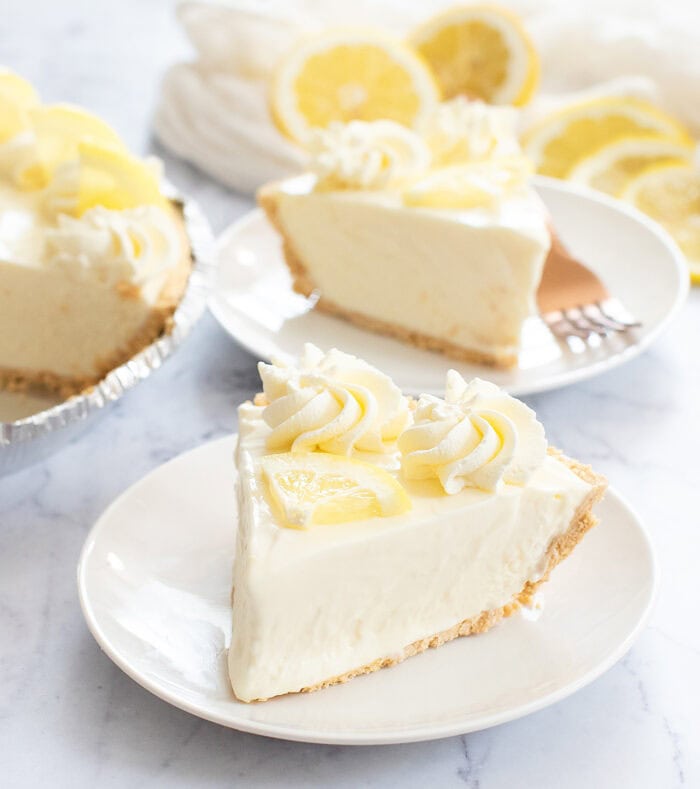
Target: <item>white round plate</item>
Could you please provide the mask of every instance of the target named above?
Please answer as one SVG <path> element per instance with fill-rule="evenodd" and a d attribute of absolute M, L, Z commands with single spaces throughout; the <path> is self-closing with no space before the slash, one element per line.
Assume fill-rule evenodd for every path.
<path fill-rule="evenodd" d="M 260 358 L 290 361 L 298 356 L 304 342 L 311 341 L 325 349 L 333 347 L 358 355 L 388 373 L 404 392 L 443 394 L 446 369 L 456 367 L 467 379 L 477 375 L 493 381 L 513 394 L 526 394 L 552 389 L 596 375 L 635 357 L 655 339 L 686 298 L 689 278 L 685 261 L 670 237 L 657 225 L 636 210 L 592 190 L 551 179 L 536 178 L 536 185 L 553 218 L 555 228 L 571 251 L 600 275 L 610 290 L 644 326 L 623 339 L 620 335 L 570 349 L 556 342 L 539 318 L 531 318 L 525 325 L 519 366 L 509 371 L 460 362 L 365 330 L 345 321 L 313 310 L 313 300 L 294 293 L 278 235 L 260 210 L 253 211 L 229 227 L 218 239 L 218 280 L 208 305 L 219 322 L 241 345 Z"/>
<path fill-rule="evenodd" d="M 233 454 L 235 436 L 200 446 L 157 469 L 120 496 L 101 517 L 87 538 L 78 569 L 79 597 L 88 626 L 106 654 L 135 681 L 165 701 L 201 717 L 235 729 L 291 740 L 339 744 L 374 744 L 419 741 L 470 732 L 515 719 L 563 699 L 607 670 L 625 653 L 645 623 L 655 592 L 655 569 L 651 545 L 637 517 L 617 494 L 610 491 L 598 510 L 601 522 L 546 584 L 544 609 L 536 621 L 517 614 L 484 635 L 463 638 L 411 658 L 399 665 L 315 693 L 284 696 L 263 703 L 245 704 L 234 699 L 227 678 L 226 653 L 231 625 L 230 591 L 236 524 Z"/>

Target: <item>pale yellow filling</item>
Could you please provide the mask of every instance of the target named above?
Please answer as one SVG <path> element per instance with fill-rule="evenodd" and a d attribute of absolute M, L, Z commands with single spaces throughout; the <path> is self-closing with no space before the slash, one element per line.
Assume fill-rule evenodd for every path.
<path fill-rule="evenodd" d="M 277 197 L 279 221 L 300 261 L 324 298 L 343 309 L 473 350 L 499 354 L 517 353 L 523 323 L 535 310 L 534 298 L 550 243 L 543 206 L 536 196 L 529 192 L 509 198 L 496 209 L 477 209 L 465 212 L 405 207 L 397 194 L 345 191 L 322 193 L 304 191 L 302 179 L 284 184 Z"/>

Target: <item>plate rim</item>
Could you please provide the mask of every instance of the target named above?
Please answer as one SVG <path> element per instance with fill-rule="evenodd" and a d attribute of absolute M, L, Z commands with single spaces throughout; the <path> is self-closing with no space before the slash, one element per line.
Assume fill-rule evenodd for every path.
<path fill-rule="evenodd" d="M 627 635 L 603 661 L 574 681 L 531 702 L 484 716 L 469 724 L 454 721 L 440 725 L 424 725 L 407 730 L 381 733 L 363 732 L 349 734 L 341 730 L 329 731 L 295 729 L 282 724 L 273 724 L 247 719 L 233 719 L 214 713 L 203 711 L 200 707 L 152 681 L 143 673 L 136 670 L 102 630 L 99 617 L 93 607 L 87 581 L 87 567 L 99 534 L 108 522 L 110 513 L 155 474 L 193 453 L 231 442 L 232 450 L 238 437 L 233 433 L 204 443 L 185 451 L 156 467 L 122 491 L 101 513 L 86 536 L 77 565 L 77 590 L 82 613 L 89 630 L 100 648 L 115 665 L 140 686 L 161 700 L 196 717 L 239 731 L 283 740 L 316 744 L 341 745 L 374 745 L 399 744 L 435 740 L 480 731 L 527 716 L 562 701 L 593 682 L 615 665 L 628 651 L 646 626 L 653 611 L 659 588 L 658 561 L 650 535 L 636 511 L 624 496 L 611 486 L 606 490 L 606 498 L 611 498 L 627 512 L 649 559 L 651 587 L 645 605 L 635 624 Z"/>
<path fill-rule="evenodd" d="M 537 175 L 533 179 L 533 187 L 576 196 L 582 199 L 592 201 L 636 221 L 657 238 L 669 252 L 669 258 L 673 261 L 676 287 L 673 302 L 667 313 L 637 341 L 619 352 L 581 367 L 566 370 L 528 382 L 513 385 L 503 384 L 502 388 L 512 395 L 523 396 L 551 391 L 589 379 L 620 366 L 640 355 L 667 330 L 683 306 L 689 293 L 690 283 L 685 257 L 676 243 L 663 227 L 635 207 L 585 185 L 573 183 L 550 177 Z M 242 338 L 228 328 L 225 316 L 228 309 L 218 283 L 218 277 L 222 269 L 221 253 L 247 226 L 261 220 L 268 221 L 262 208 L 255 207 L 238 218 L 217 235 L 215 242 L 215 256 L 217 264 L 217 275 L 214 279 L 207 302 L 208 309 L 224 331 L 249 353 L 269 362 L 270 356 L 246 338 Z M 480 367 L 479 375 L 489 378 L 489 367 Z M 418 390 L 403 386 L 406 390 L 418 395 Z M 425 393 L 440 394 L 437 390 L 431 389 Z M 451 358 L 445 357 L 447 367 Z"/>

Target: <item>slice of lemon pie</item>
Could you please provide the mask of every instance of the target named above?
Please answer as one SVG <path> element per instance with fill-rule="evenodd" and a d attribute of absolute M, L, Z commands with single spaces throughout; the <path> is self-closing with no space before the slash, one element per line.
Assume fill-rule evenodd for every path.
<path fill-rule="evenodd" d="M 70 105 L 42 105 L 31 86 L 12 72 L 0 70 L 0 387 L 16 388 L 36 385 L 68 394 L 84 389 L 147 345 L 164 330 L 183 293 L 191 268 L 191 255 L 179 209 L 161 194 L 158 167 L 130 156 L 119 136 L 101 119 Z"/>
<path fill-rule="evenodd" d="M 305 295 L 318 294 L 317 308 L 406 341 L 457 358 L 508 367 L 516 363 L 524 320 L 535 311 L 535 296 L 551 241 L 545 207 L 529 185 L 530 166 L 520 153 L 514 129 L 514 110 L 457 99 L 442 105 L 415 132 L 390 121 L 354 122 L 319 132 L 313 145 L 312 172 L 263 187 L 257 196 L 269 219 L 284 239 L 284 255 L 292 275 L 294 288 Z"/>
<path fill-rule="evenodd" d="M 595 522 L 591 509 L 604 491 L 606 480 L 547 446 L 544 430 L 529 407 L 478 378 L 467 383 L 454 371 L 448 373 L 445 399 L 426 395 L 409 401 L 385 374 L 356 358 L 333 349 L 325 354 L 309 344 L 298 367 L 259 364 L 264 393 L 239 407 L 239 439 L 235 458 L 238 476 L 239 521 L 233 583 L 233 629 L 229 657 L 230 678 L 236 697 L 245 702 L 324 687 L 387 666 L 462 635 L 483 632 L 524 603 Z"/>

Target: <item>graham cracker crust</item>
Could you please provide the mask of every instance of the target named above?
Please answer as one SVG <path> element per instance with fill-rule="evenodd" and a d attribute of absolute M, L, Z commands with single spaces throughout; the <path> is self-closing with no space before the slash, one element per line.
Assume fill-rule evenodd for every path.
<path fill-rule="evenodd" d="M 180 205 L 172 202 L 172 214 L 180 234 L 183 252 L 180 260 L 168 276 L 146 322 L 133 334 L 128 343 L 109 354 L 94 361 L 96 372 L 90 376 L 67 376 L 48 371 L 27 370 L 20 368 L 0 368 L 0 390 L 14 392 L 37 391 L 55 393 L 65 398 L 82 393 L 97 383 L 111 371 L 126 362 L 161 336 L 170 332 L 173 326 L 172 317 L 184 293 L 193 265 L 190 243 L 186 233 Z M 134 293 L 133 288 L 118 287 L 122 298 L 138 298 L 139 293 Z"/>
<path fill-rule="evenodd" d="M 378 658 L 370 663 L 303 689 L 298 692 L 305 693 L 316 691 L 332 685 L 344 683 L 353 678 L 395 665 L 430 648 L 436 648 L 459 637 L 484 633 L 503 619 L 509 617 L 521 607 L 530 603 L 537 588 L 548 580 L 553 569 L 570 554 L 583 537 L 598 521 L 592 513 L 593 506 L 602 499 L 607 486 L 607 479 L 593 471 L 591 467 L 569 458 L 553 447 L 548 447 L 548 453 L 558 459 L 580 478 L 592 486 L 591 491 L 576 511 L 567 531 L 552 540 L 545 555 L 546 563 L 544 573 L 535 581 L 528 581 L 520 592 L 502 607 L 482 612 L 477 616 L 460 622 L 448 629 L 414 642 L 405 647 L 400 654 Z M 269 700 L 256 698 L 255 702 Z"/>
<path fill-rule="evenodd" d="M 373 332 L 390 336 L 422 349 L 441 353 L 453 359 L 500 368 L 511 368 L 517 364 L 518 357 L 515 353 L 499 354 L 466 348 L 453 342 L 426 334 L 352 310 L 345 309 L 321 293 L 314 307 L 325 313 L 334 315 Z M 319 292 L 305 265 L 295 250 L 280 221 L 276 196 L 276 184 L 270 184 L 260 189 L 257 194 L 257 201 L 264 210 L 269 221 L 282 237 L 284 258 L 291 274 L 294 291 L 307 297 Z"/>

